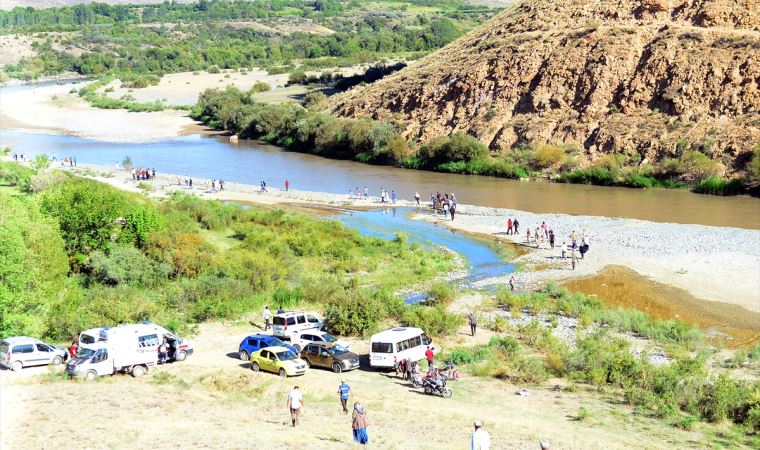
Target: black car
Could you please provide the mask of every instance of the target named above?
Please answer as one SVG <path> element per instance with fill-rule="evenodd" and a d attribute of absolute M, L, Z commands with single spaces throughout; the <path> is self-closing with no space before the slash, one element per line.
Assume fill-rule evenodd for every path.
<path fill-rule="evenodd" d="M 306 346 L 301 352 L 301 357 L 309 366 L 329 368 L 338 373 L 359 368 L 359 356 L 356 354 L 335 343 L 320 342 L 318 343 L 312 343 Z"/>

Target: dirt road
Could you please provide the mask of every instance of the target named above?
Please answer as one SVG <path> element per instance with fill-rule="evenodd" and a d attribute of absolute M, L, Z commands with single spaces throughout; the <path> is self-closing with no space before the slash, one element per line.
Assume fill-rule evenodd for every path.
<path fill-rule="evenodd" d="M 57 448 L 169 448 L 336 449 L 351 447 L 351 420 L 341 412 L 336 390 L 342 375 L 314 368 L 303 377 L 286 379 L 268 373 L 254 373 L 234 355 L 241 338 L 259 329 L 243 322 L 234 324 L 204 324 L 192 340 L 197 351 L 186 362 L 163 366 L 139 380 L 125 375 L 103 378 L 91 383 L 50 376 L 47 368 L 26 369 L 20 373 L 0 371 L 0 446 L 4 449 Z M 522 386 L 464 375 L 463 380 L 451 383 L 455 394 L 451 400 L 428 396 L 388 373 L 360 370 L 342 374 L 352 388 L 353 401 L 362 401 L 368 409 L 370 447 L 386 449 L 468 449 L 472 422 L 480 419 L 491 434 L 494 449 L 535 449 L 539 440 L 549 440 L 556 449 L 694 447 L 700 441 L 700 433 L 681 431 L 660 422 L 630 413 L 629 408 L 610 402 L 580 387 L 571 392 L 529 387 L 531 396 L 514 395 Z M 287 392 L 297 383 L 306 396 L 301 428 L 291 429 L 285 404 Z M 463 332 L 442 343 L 443 347 L 488 341 L 488 332 L 472 339 Z M 364 354 L 367 344 L 362 340 L 351 340 L 354 350 Z M 591 412 L 587 419 L 576 420 L 581 406 Z"/>

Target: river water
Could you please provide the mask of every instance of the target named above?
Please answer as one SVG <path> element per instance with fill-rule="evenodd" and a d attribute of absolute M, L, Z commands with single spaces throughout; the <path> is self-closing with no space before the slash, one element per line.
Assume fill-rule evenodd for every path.
<path fill-rule="evenodd" d="M 719 197 L 694 194 L 685 190 L 650 189 L 646 190 L 551 183 L 543 181 L 520 181 L 478 176 L 447 174 L 368 165 L 355 162 L 327 159 L 312 155 L 290 152 L 255 141 L 243 141 L 232 145 L 227 138 L 196 135 L 150 143 L 112 143 L 52 134 L 37 134 L 1 129 L 0 145 L 13 147 L 14 152 L 32 156 L 42 153 L 59 157 L 74 156 L 82 163 L 113 165 L 129 155 L 136 166 L 151 167 L 160 172 L 223 180 L 257 185 L 262 180 L 275 187 L 282 186 L 287 178 L 294 189 L 344 193 L 351 189 L 368 187 L 372 195 L 378 195 L 381 187 L 396 191 L 400 198 L 411 199 L 416 191 L 426 200 L 436 191 L 456 193 L 459 203 L 530 211 L 540 213 L 558 213 L 644 219 L 659 222 L 673 222 L 760 229 L 760 200 L 746 196 L 732 197 Z M 4 93 L 37 87 L 33 85 L 0 88 L 0 97 Z"/>

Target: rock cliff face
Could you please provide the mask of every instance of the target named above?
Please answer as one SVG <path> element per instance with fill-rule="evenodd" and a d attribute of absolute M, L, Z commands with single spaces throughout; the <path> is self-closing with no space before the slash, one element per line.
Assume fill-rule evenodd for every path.
<path fill-rule="evenodd" d="M 523 143 L 571 144 L 583 148 L 586 162 L 606 153 L 624 153 L 648 162 L 675 155 L 685 141 L 701 148 L 726 164 L 728 172 L 760 139 L 760 0 L 525 0 L 452 44 L 412 64 L 405 69 L 374 84 L 354 89 L 329 100 L 330 111 L 343 116 L 370 117 L 402 123 L 407 137 L 421 141 L 459 131 L 467 132 L 488 145 L 496 155 Z"/>

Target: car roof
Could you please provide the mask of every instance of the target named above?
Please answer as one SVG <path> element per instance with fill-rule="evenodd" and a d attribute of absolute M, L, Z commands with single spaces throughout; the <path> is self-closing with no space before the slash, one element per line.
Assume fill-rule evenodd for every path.
<path fill-rule="evenodd" d="M 255 338 L 265 340 L 271 340 L 276 338 L 276 337 L 271 335 L 257 334 L 251 334 L 253 335 L 249 335 L 244 339 Z"/>
<path fill-rule="evenodd" d="M 330 334 L 325 331 L 314 328 L 310 328 L 308 329 L 304 329 L 297 333 L 299 335 L 307 334 L 311 334 L 320 336 L 328 334 Z"/>
<path fill-rule="evenodd" d="M 262 350 L 266 350 L 274 352 L 291 351 L 290 349 L 280 346 L 270 346 L 272 347 L 267 347 L 260 349 Z"/>
<path fill-rule="evenodd" d="M 320 317 L 320 315 L 314 312 L 310 311 L 290 311 L 288 312 L 280 313 L 274 315 L 284 317 L 293 315 L 308 314 L 313 315 L 317 317 Z"/>
<path fill-rule="evenodd" d="M 28 342 L 37 343 L 42 342 L 42 341 L 36 338 L 34 338 L 26 336 L 16 336 L 12 337 L 4 338 L 3 341 L 9 344 L 15 344 L 23 342 Z"/>
<path fill-rule="evenodd" d="M 315 346 L 328 348 L 329 347 L 338 346 L 339 344 L 335 342 L 312 342 L 308 344 L 307 345 L 315 345 Z"/>
<path fill-rule="evenodd" d="M 409 327 L 397 327 L 372 335 L 371 337 L 371 341 L 394 341 L 402 339 L 409 339 L 407 338 L 418 336 L 423 333 L 423 330 L 419 328 Z"/>

